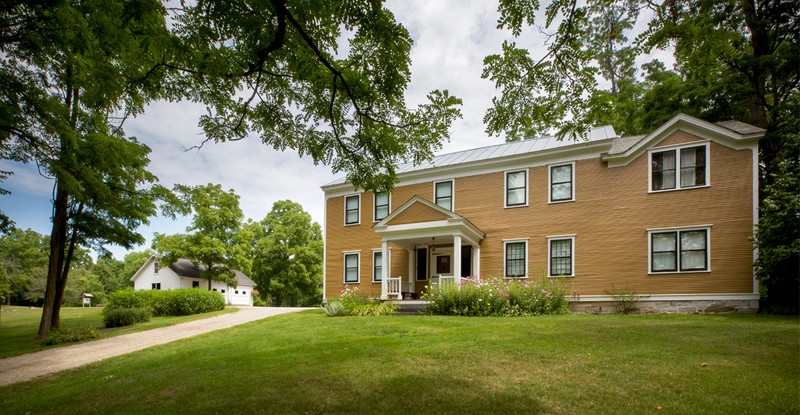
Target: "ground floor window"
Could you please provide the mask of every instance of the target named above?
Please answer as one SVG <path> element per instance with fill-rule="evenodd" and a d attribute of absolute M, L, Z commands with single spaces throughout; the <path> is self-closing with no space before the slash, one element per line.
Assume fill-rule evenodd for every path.
<path fill-rule="evenodd" d="M 707 271 L 709 261 L 708 228 L 692 228 L 688 229 L 660 230 L 650 231 L 650 269 L 651 273 L 672 272 L 684 272 Z"/>
<path fill-rule="evenodd" d="M 192 281 L 192 287 L 195 288 L 199 288 L 200 285 L 199 281 Z"/>
<path fill-rule="evenodd" d="M 569 236 L 565 237 L 552 237 L 548 238 L 548 269 L 550 277 L 570 277 L 574 276 L 574 236 Z"/>
<path fill-rule="evenodd" d="M 504 242 L 505 247 L 504 252 L 504 276 L 507 278 L 523 278 L 527 276 L 527 240 L 513 240 Z"/>
<path fill-rule="evenodd" d="M 345 253 L 344 256 L 344 283 L 359 283 L 359 253 Z"/>
<path fill-rule="evenodd" d="M 161 283 L 152 283 L 151 285 L 151 289 L 154 290 L 161 290 Z"/>
<path fill-rule="evenodd" d="M 381 282 L 382 278 L 383 269 L 382 258 L 382 251 L 373 251 L 373 282 Z"/>

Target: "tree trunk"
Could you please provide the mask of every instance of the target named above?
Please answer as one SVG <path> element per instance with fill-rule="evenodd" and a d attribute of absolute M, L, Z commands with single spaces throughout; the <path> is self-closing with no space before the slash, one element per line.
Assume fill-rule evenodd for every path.
<path fill-rule="evenodd" d="M 54 208 L 53 217 L 53 224 L 51 232 L 50 251 L 47 280 L 41 320 L 38 335 L 39 339 L 45 337 L 49 332 L 52 326 L 52 318 L 58 287 L 58 283 L 63 267 L 67 229 L 68 193 L 61 188 L 61 184 L 57 180 L 56 187 L 56 197 L 53 203 Z"/>
<path fill-rule="evenodd" d="M 752 92 L 750 97 L 749 110 L 752 121 L 758 126 L 764 128 L 768 128 L 769 124 L 765 99 L 766 87 L 766 82 L 762 60 L 764 56 L 768 56 L 772 54 L 769 42 L 769 36 L 767 24 L 757 13 L 756 6 L 756 0 L 742 0 L 742 8 L 745 19 L 745 23 L 750 33 L 750 40 L 753 51 L 754 65 L 753 63 L 749 77 L 751 84 Z"/>
<path fill-rule="evenodd" d="M 77 242 L 77 230 L 73 225 L 72 233 L 69 244 L 63 264 L 62 272 L 58 279 L 56 292 L 52 310 L 51 325 L 52 328 L 60 328 L 60 311 L 62 303 L 71 264 Z M 81 203 L 76 214 L 78 215 L 82 212 L 83 206 Z"/>

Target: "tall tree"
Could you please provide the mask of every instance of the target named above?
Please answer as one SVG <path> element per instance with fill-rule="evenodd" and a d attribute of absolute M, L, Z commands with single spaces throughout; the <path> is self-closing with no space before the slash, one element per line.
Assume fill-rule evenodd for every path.
<path fill-rule="evenodd" d="M 646 31 L 638 36 L 632 46 L 640 53 L 669 46 L 674 47 L 675 71 L 668 71 L 655 61 L 646 64 L 647 78 L 630 90 L 630 101 L 605 99 L 595 80 L 603 56 L 587 47 L 591 22 L 596 21 L 607 7 L 627 7 L 631 2 L 620 0 L 555 0 L 547 4 L 539 17 L 539 3 L 522 0 L 502 0 L 499 6 L 501 17 L 498 27 L 518 34 L 543 16 L 546 27 L 557 24 L 542 55 L 537 58 L 510 42 L 505 43 L 501 54 L 489 56 L 485 61 L 484 77 L 494 81 L 501 93 L 485 116 L 489 134 L 505 133 L 508 140 L 537 136 L 556 128 L 561 136 L 572 132 L 583 133 L 597 120 L 611 120 L 615 127 L 627 133 L 648 132 L 654 121 L 681 111 L 712 121 L 737 119 L 769 130 L 760 143 L 761 187 L 762 196 L 761 223 L 769 223 L 770 231 L 761 232 L 767 225 L 760 226 L 756 236 L 760 249 L 759 276 L 766 285 L 780 280 L 792 285 L 793 301 L 786 308 L 800 311 L 797 277 L 800 249 L 790 240 L 800 215 L 794 203 L 781 205 L 792 210 L 788 215 L 780 215 L 763 200 L 798 200 L 800 189 L 786 186 L 789 172 L 800 157 L 798 147 L 791 144 L 795 138 L 788 130 L 800 89 L 800 12 L 794 0 L 638 0 L 638 7 L 647 8 L 652 16 Z M 779 261 L 761 260 L 778 252 L 784 253 Z M 630 114 L 625 117 L 614 117 L 614 111 Z M 782 237 L 776 238 L 776 229 L 782 230 Z"/>
<path fill-rule="evenodd" d="M 203 265 L 202 277 L 207 279 L 209 291 L 213 281 L 218 281 L 231 285 L 236 285 L 234 270 L 249 271 L 250 262 L 238 236 L 244 216 L 239 206 L 239 198 L 232 190 L 225 192 L 220 185 L 209 184 L 204 186 L 189 187 L 180 185 L 176 188 L 188 211 L 194 215 L 191 225 L 186 228 L 187 233 L 171 235 L 155 234 L 152 247 L 161 255 L 164 263 L 171 264 L 181 258 L 189 259 L 195 266 Z"/>
<path fill-rule="evenodd" d="M 0 10 L 0 77 L 0 156 L 23 162 L 35 163 L 54 180 L 53 206 L 47 279 L 39 337 L 60 324 L 60 308 L 75 252 L 79 245 L 101 248 L 108 243 L 130 247 L 144 240 L 134 230 L 156 212 L 150 187 L 156 178 L 146 171 L 149 149 L 124 133 L 121 126 L 127 117 L 140 113 L 148 100 L 165 96 L 160 82 L 163 71 L 151 70 L 162 57 L 167 32 L 163 7 L 157 0 L 89 0 L 73 2 L 55 0 L 35 3 L 13 1 Z"/>
<path fill-rule="evenodd" d="M 274 202 L 271 210 L 260 224 L 260 230 L 255 232 L 257 236 L 254 253 L 252 277 L 257 284 L 261 297 L 276 306 L 291 305 L 316 305 L 321 302 L 323 245 L 321 228 L 299 204 L 288 200 Z"/>
<path fill-rule="evenodd" d="M 413 109 L 405 106 L 404 93 L 410 79 L 410 49 L 412 40 L 408 32 L 379 1 L 347 0 L 332 2 L 308 0 L 269 0 L 261 2 L 242 0 L 200 0 L 195 3 L 184 2 L 174 10 L 176 31 L 182 42 L 175 57 L 162 64 L 180 71 L 193 99 L 208 103 L 209 112 L 200 122 L 209 140 L 224 141 L 243 139 L 250 132 L 257 132 L 264 143 L 279 150 L 293 148 L 302 156 L 310 156 L 315 162 L 329 164 L 334 172 L 346 172 L 348 181 L 359 187 L 388 189 L 397 181 L 395 167 L 399 162 L 428 160 L 449 136 L 448 128 L 455 117 L 460 117 L 459 100 L 442 91 L 431 91 L 426 102 Z"/>
<path fill-rule="evenodd" d="M 6 297 L 11 304 L 20 304 L 31 298 L 30 291 L 36 281 L 43 281 L 47 270 L 49 241 L 47 237 L 29 229 L 25 230 L 13 229 L 0 236 L 0 273 L 2 284 L 0 284 L 0 295 Z"/>

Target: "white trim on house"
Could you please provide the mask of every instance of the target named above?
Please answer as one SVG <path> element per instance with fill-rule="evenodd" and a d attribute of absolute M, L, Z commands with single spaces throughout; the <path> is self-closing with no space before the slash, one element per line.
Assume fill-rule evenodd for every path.
<path fill-rule="evenodd" d="M 745 293 L 737 294 L 712 293 L 708 294 L 639 294 L 640 301 L 712 301 L 735 300 L 759 300 L 761 296 L 757 293 Z M 615 301 L 617 301 L 614 296 L 608 295 L 582 295 L 578 297 L 574 297 L 567 296 L 567 299 L 571 302 Z"/>
<path fill-rule="evenodd" d="M 650 148 L 647 152 L 648 158 L 648 193 L 657 193 L 677 191 L 711 187 L 711 165 L 710 140 L 702 140 L 684 144 Z M 705 146 L 705 154 L 704 179 L 705 183 L 702 185 L 681 187 L 681 154 L 682 150 L 688 148 L 700 147 Z M 654 153 L 666 152 L 668 151 L 675 151 L 675 173 L 674 177 L 675 183 L 675 188 L 653 190 L 652 157 Z"/>
<path fill-rule="evenodd" d="M 575 258 L 576 254 L 575 250 L 576 246 L 575 239 L 576 241 L 576 234 L 566 234 L 564 235 L 546 236 L 547 244 L 547 274 L 548 278 L 570 278 L 575 277 L 576 273 L 575 266 Z M 565 240 L 570 240 L 570 269 L 571 273 L 568 275 L 552 275 L 551 272 L 552 269 L 551 264 L 552 256 L 551 243 L 554 241 L 562 241 Z"/>
<path fill-rule="evenodd" d="M 377 211 L 377 193 L 385 193 L 387 196 L 388 205 L 387 203 L 387 217 L 391 212 L 391 193 L 383 192 L 373 192 L 373 206 L 372 219 L 375 224 L 384 218 L 376 219 Z"/>
<path fill-rule="evenodd" d="M 648 149 L 653 147 L 658 143 L 676 131 L 680 130 L 718 142 L 735 149 L 751 148 L 753 145 L 757 146 L 758 140 L 763 137 L 766 131 L 743 135 L 721 126 L 683 114 L 678 114 L 639 141 L 624 152 L 619 154 L 604 154 L 601 159 L 608 162 L 608 167 L 618 167 L 625 166 L 640 156 Z"/>
<path fill-rule="evenodd" d="M 503 279 L 525 279 L 529 277 L 529 242 L 529 238 L 518 238 L 514 239 L 503 239 Z M 524 272 L 522 276 L 508 277 L 507 264 L 508 259 L 507 256 L 507 245 L 516 243 L 524 243 Z"/>
<path fill-rule="evenodd" d="M 344 213 L 343 222 L 344 226 L 353 226 L 360 225 L 361 221 L 362 210 L 361 201 L 361 197 L 362 193 L 350 193 L 352 194 L 345 195 L 343 200 L 344 202 Z M 357 203 L 358 207 L 357 214 L 357 222 L 348 223 L 347 218 L 348 212 L 348 208 L 347 203 L 349 198 L 357 196 Z"/>
<path fill-rule="evenodd" d="M 548 187 L 547 191 L 548 195 L 548 203 L 553 204 L 573 202 L 576 200 L 576 182 L 575 161 L 565 163 L 551 164 L 547 166 L 548 178 Z M 553 168 L 566 166 L 567 165 L 571 165 L 571 195 L 570 199 L 558 200 L 552 200 L 552 170 Z"/>
<path fill-rule="evenodd" d="M 660 275 L 710 273 L 712 269 L 711 264 L 711 233 L 712 225 L 696 225 L 692 226 L 669 227 L 663 228 L 647 228 L 648 268 L 648 274 L 656 276 Z M 706 269 L 702 270 L 681 270 L 681 261 L 680 254 L 681 250 L 680 237 L 680 232 L 685 231 L 694 231 L 697 230 L 702 230 L 706 231 Z M 655 233 L 667 233 L 670 232 L 676 232 L 676 244 L 675 248 L 676 262 L 676 269 L 667 271 L 653 271 L 652 256 L 652 235 Z"/>
<path fill-rule="evenodd" d="M 504 173 L 503 198 L 504 202 L 504 208 L 512 208 L 527 207 L 529 204 L 529 191 L 530 187 L 529 174 L 529 168 L 522 169 L 506 170 Z M 524 171 L 524 178 L 525 182 L 524 191 L 524 202 L 520 204 L 510 205 L 508 203 L 508 176 L 515 173 L 519 173 Z"/>
<path fill-rule="evenodd" d="M 375 254 L 382 254 L 382 248 L 373 248 L 372 253 L 370 271 L 371 277 L 371 282 L 378 284 L 382 283 L 382 280 L 375 280 Z M 383 260 L 381 260 L 382 274 L 382 279 L 385 277 L 391 268 L 391 254 L 392 250 L 390 248 L 388 251 L 388 269 L 383 270 Z"/>
<path fill-rule="evenodd" d="M 343 284 L 357 284 L 361 282 L 360 276 L 361 272 L 361 250 L 353 250 L 349 251 L 342 251 L 343 267 Z M 356 255 L 357 257 L 356 263 L 357 265 L 356 275 L 357 279 L 356 281 L 347 281 L 347 255 Z"/>
<path fill-rule="evenodd" d="M 441 183 L 450 182 L 451 185 L 450 188 L 451 193 L 450 198 L 450 207 L 449 211 L 455 212 L 455 178 L 449 178 L 449 179 L 434 181 L 433 184 L 433 198 L 432 200 L 434 204 L 443 208 L 442 206 L 438 205 L 437 198 L 437 185 Z"/>

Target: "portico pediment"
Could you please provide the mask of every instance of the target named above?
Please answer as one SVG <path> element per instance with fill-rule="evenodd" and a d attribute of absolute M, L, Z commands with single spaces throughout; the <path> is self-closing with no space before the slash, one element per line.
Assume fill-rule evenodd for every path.
<path fill-rule="evenodd" d="M 486 235 L 467 219 L 456 213 L 443 208 L 419 196 L 414 196 L 385 218 L 374 226 L 374 230 L 385 240 L 396 242 L 403 240 L 407 242 L 441 236 L 460 236 L 470 243 L 477 245 Z"/>

